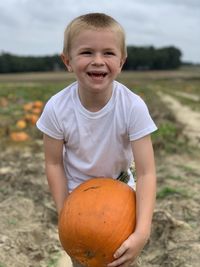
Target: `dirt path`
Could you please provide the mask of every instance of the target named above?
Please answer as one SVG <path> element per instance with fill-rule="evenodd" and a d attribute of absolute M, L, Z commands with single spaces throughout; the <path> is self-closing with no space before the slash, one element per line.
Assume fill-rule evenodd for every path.
<path fill-rule="evenodd" d="M 198 267 L 200 260 L 200 224 L 199 220 L 200 214 L 200 209 L 199 205 L 200 201 L 200 184 L 199 180 L 200 168 L 200 152 L 199 148 L 200 142 L 200 113 L 193 111 L 187 106 L 183 105 L 170 95 L 159 93 L 162 100 L 171 110 L 175 116 L 178 122 L 184 125 L 184 133 L 188 138 L 190 144 L 195 146 L 195 153 L 174 154 L 167 157 L 157 159 L 158 175 L 158 186 L 160 191 L 165 192 L 173 190 L 168 196 L 162 198 L 157 201 L 157 208 L 154 214 L 154 220 L 152 232 L 152 239 L 142 257 L 144 266 L 173 266 Z"/>
<path fill-rule="evenodd" d="M 159 93 L 160 96 L 163 102 L 168 105 L 168 106 L 175 115 L 177 120 L 178 121 L 184 125 L 184 133 L 188 138 L 191 144 L 200 146 L 200 112 L 197 112 L 192 110 L 188 107 L 189 106 L 183 105 L 173 97 L 172 96 L 161 93 Z M 184 97 L 191 99 L 191 95 L 187 95 L 185 92 Z M 193 95 L 192 99 L 199 100 L 198 96 Z M 183 95 L 183 94 L 184 93 L 180 94 Z"/>

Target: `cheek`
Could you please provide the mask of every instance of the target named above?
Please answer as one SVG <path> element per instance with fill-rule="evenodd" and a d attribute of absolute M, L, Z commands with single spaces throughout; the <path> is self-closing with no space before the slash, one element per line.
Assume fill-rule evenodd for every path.
<path fill-rule="evenodd" d="M 86 67 L 87 66 L 89 62 L 88 59 L 84 58 L 80 58 L 82 59 L 77 59 L 75 64 L 78 69 L 82 69 Z"/>
<path fill-rule="evenodd" d="M 121 61 L 117 60 L 113 65 L 112 63 L 113 70 L 116 70 L 114 71 L 118 73 L 121 72 L 121 70 L 122 66 Z"/>

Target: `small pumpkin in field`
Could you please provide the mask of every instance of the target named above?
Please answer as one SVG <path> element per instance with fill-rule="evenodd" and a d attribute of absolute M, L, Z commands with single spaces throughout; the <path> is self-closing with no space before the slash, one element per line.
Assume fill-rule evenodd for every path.
<path fill-rule="evenodd" d="M 19 120 L 18 120 L 16 124 L 17 128 L 22 129 L 26 128 L 27 124 L 25 120 L 21 119 Z"/>
<path fill-rule="evenodd" d="M 33 107 L 33 102 L 29 102 L 23 105 L 24 112 L 25 111 L 28 112 L 26 111 L 31 111 Z"/>
<path fill-rule="evenodd" d="M 60 241 L 65 251 L 74 259 L 85 266 L 92 267 L 103 267 L 114 260 L 113 255 L 117 248 L 128 238 L 130 234 L 134 232 L 136 220 L 136 202 L 135 191 L 126 184 L 120 181 L 110 178 L 93 178 L 78 186 L 66 199 L 59 218 L 58 228 Z"/>
<path fill-rule="evenodd" d="M 37 121 L 39 118 L 39 116 L 35 114 L 30 113 L 26 113 L 28 114 L 25 114 L 24 119 L 25 117 L 25 121 L 33 125 L 35 125 Z"/>
<path fill-rule="evenodd" d="M 45 104 L 41 101 L 39 100 L 35 100 L 37 101 L 34 101 L 33 106 L 35 108 L 42 109 L 44 105 Z"/>
<path fill-rule="evenodd" d="M 40 114 L 42 110 L 41 108 L 33 108 L 32 111 L 33 114 Z"/>
<path fill-rule="evenodd" d="M 23 131 L 19 131 L 21 132 L 12 132 L 10 135 L 11 140 L 14 141 L 19 142 L 26 141 L 30 139 L 29 135 Z"/>
<path fill-rule="evenodd" d="M 39 116 L 35 114 L 31 114 L 30 121 L 31 124 L 34 125 L 35 125 L 37 121 L 39 118 Z"/>

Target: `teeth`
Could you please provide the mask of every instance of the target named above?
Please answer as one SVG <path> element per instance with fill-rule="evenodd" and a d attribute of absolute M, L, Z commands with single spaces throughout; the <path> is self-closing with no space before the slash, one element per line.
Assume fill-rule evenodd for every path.
<path fill-rule="evenodd" d="M 89 76 L 93 76 L 91 75 L 96 76 L 101 76 L 105 77 L 106 75 L 106 73 L 88 73 Z"/>

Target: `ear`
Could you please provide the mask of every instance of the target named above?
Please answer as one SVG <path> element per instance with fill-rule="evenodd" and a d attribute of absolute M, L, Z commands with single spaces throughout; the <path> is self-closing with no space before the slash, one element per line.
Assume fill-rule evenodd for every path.
<path fill-rule="evenodd" d="M 69 60 L 68 56 L 66 56 L 63 52 L 61 55 L 61 58 L 68 71 L 71 72 L 73 71 L 71 66 L 70 63 L 70 58 Z"/>
<path fill-rule="evenodd" d="M 120 68 L 121 70 L 126 60 L 126 58 L 122 58 L 120 62 Z"/>
<path fill-rule="evenodd" d="M 121 58 L 118 71 L 118 74 L 120 74 L 124 64 L 126 60 L 126 58 Z"/>

